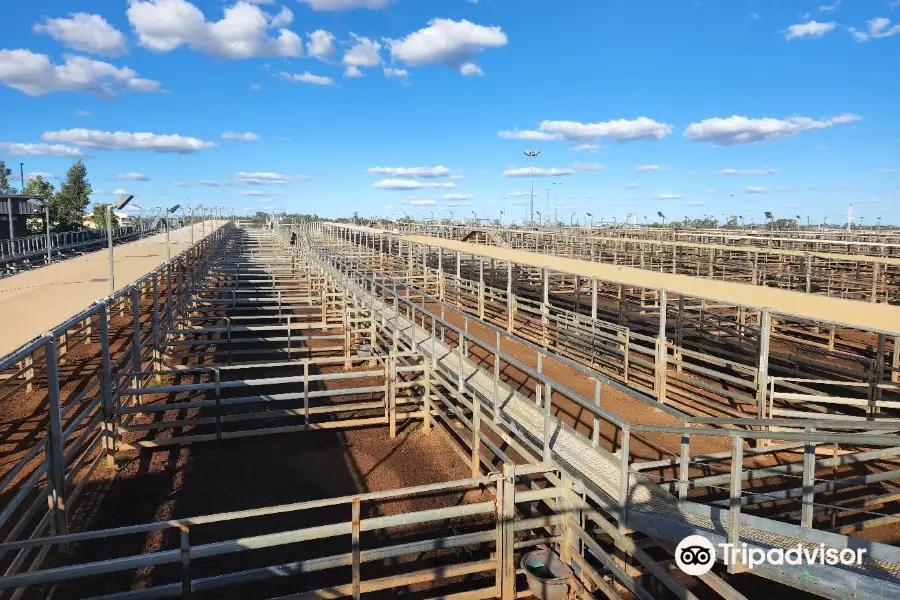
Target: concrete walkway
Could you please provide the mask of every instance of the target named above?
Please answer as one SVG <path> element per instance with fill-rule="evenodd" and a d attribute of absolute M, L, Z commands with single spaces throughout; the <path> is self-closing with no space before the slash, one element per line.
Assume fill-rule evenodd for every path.
<path fill-rule="evenodd" d="M 7 355 L 43 333 L 50 330 L 109 294 L 109 275 L 108 248 L 71 259 L 0 279 L 0 357 Z M 115 280 L 118 291 L 166 262 L 166 234 L 163 233 L 114 247 Z M 175 256 L 189 246 L 191 241 L 191 227 L 186 227 L 171 231 L 171 256 Z M 225 222 L 208 222 L 204 223 L 206 236 Z M 202 238 L 204 225 L 194 224 L 194 243 Z"/>

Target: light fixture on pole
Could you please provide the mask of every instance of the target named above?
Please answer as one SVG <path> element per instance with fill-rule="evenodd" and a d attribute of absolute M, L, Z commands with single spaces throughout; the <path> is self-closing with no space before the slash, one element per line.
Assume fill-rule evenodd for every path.
<path fill-rule="evenodd" d="M 119 197 L 119 202 L 114 205 L 110 204 L 106 205 L 106 224 L 108 241 L 109 265 L 110 299 L 114 296 L 115 292 L 114 271 L 114 259 L 112 221 L 112 212 L 113 208 L 121 211 L 135 197 L 132 195 L 124 194 Z"/>
<path fill-rule="evenodd" d="M 529 219 L 533 224 L 534 210 L 534 160 L 541 153 L 538 151 L 530 150 L 525 152 L 525 156 L 530 159 L 530 169 L 531 187 L 529 211 Z"/>
<path fill-rule="evenodd" d="M 770 211 L 765 211 L 765 216 L 770 222 L 770 228 L 773 232 L 774 230 L 774 217 L 772 212 Z"/>
<path fill-rule="evenodd" d="M 663 219 L 663 226 L 665 229 L 666 223 L 666 217 L 662 211 L 658 211 L 657 213 L 659 217 Z"/>
<path fill-rule="evenodd" d="M 176 204 L 176 205 L 166 210 L 166 239 L 167 257 L 167 261 L 171 261 L 170 246 L 170 215 L 172 214 L 180 208 L 180 204 Z"/>

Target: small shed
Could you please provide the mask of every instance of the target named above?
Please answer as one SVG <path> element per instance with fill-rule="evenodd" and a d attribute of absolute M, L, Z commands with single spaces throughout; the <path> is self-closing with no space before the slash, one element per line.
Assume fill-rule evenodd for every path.
<path fill-rule="evenodd" d="M 9 240 L 28 236 L 27 221 L 29 217 L 39 216 L 43 215 L 43 202 L 41 198 L 36 196 L 0 194 L 0 240 Z"/>

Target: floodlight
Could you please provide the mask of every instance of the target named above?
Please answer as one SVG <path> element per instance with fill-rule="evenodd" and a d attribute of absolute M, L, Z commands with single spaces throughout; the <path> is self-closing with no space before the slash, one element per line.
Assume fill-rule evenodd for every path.
<path fill-rule="evenodd" d="M 765 217 L 769 219 L 773 219 L 774 218 L 772 212 L 768 211 L 765 211 Z"/>
<path fill-rule="evenodd" d="M 114 205 L 115 210 L 122 210 L 134 197 L 134 195 L 123 194 L 119 196 L 119 202 Z"/>
<path fill-rule="evenodd" d="M 179 209 L 181 205 L 180 204 L 177 204 L 171 208 L 166 212 L 173 213 Z"/>
<path fill-rule="evenodd" d="M 660 218 L 665 218 L 665 216 L 662 211 L 658 211 L 657 213 Z"/>

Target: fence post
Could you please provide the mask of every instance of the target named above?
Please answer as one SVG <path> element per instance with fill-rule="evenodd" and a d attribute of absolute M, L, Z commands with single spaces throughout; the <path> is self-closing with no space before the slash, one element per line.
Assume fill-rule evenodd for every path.
<path fill-rule="evenodd" d="M 215 414 L 216 436 L 217 441 L 222 440 L 221 411 L 221 381 L 220 370 L 217 366 L 214 370 L 215 398 L 215 408 L 216 406 Z"/>
<path fill-rule="evenodd" d="M 49 413 L 48 436 L 46 447 L 47 460 L 48 502 L 48 507 L 53 516 L 54 530 L 55 535 L 64 535 L 68 534 L 67 525 L 65 479 L 65 467 L 63 449 L 64 442 L 63 438 L 61 416 L 58 356 L 55 336 L 52 332 L 44 333 L 47 376 L 48 402 Z M 67 551 L 67 544 L 63 543 L 58 547 L 61 552 Z"/>
<path fill-rule="evenodd" d="M 161 370 L 159 330 L 159 306 L 158 271 L 152 275 L 152 284 L 153 304 L 151 318 L 151 331 L 153 354 L 153 370 L 157 371 Z M 161 375 L 157 372 L 156 377 L 157 382 L 161 380 Z"/>
<path fill-rule="evenodd" d="M 545 384 L 543 411 L 543 450 L 542 454 L 543 462 L 548 468 L 551 463 L 551 423 L 552 397 L 553 389 L 551 384 L 548 380 Z"/>
<path fill-rule="evenodd" d="M 431 383 L 430 379 L 431 373 L 431 367 L 428 360 L 423 357 L 422 363 L 424 384 L 423 397 L 423 405 L 424 409 L 423 422 L 423 431 L 428 434 L 431 430 L 432 411 L 431 394 Z"/>
<path fill-rule="evenodd" d="M 627 505 L 629 494 L 630 475 L 629 471 L 630 455 L 630 424 L 625 423 L 622 429 L 622 442 L 619 450 L 620 468 L 618 529 L 620 533 L 626 534 L 627 510 Z"/>
<path fill-rule="evenodd" d="M 802 491 L 801 526 L 809 528 L 813 527 L 814 509 L 814 490 L 816 447 L 816 443 L 812 441 L 806 441 L 804 444 L 804 449 L 802 479 Z M 806 428 L 806 433 L 811 433 L 814 429 Z"/>
<path fill-rule="evenodd" d="M 118 414 L 113 404 L 112 393 L 112 377 L 109 338 L 109 308 L 106 298 L 100 305 L 99 321 L 100 329 L 101 361 L 101 397 L 104 419 L 104 446 L 107 457 L 107 465 L 111 468 L 115 468 L 115 436 L 113 415 Z"/>
<path fill-rule="evenodd" d="M 689 443 L 690 445 L 690 435 L 685 433 L 681 437 L 681 444 L 679 462 L 678 498 L 683 500 L 687 498 L 688 489 L 690 454 Z"/>
<path fill-rule="evenodd" d="M 396 356 L 392 354 L 389 358 L 388 391 L 389 431 L 390 438 L 393 439 L 396 437 L 396 394 L 397 372 Z"/>
<path fill-rule="evenodd" d="M 360 573 L 361 553 L 360 545 L 361 513 L 360 496 L 353 496 L 351 503 L 351 525 L 352 575 L 352 590 L 354 600 L 359 600 L 361 595 L 361 577 Z"/>
<path fill-rule="evenodd" d="M 592 446 L 596 448 L 599 444 L 600 426 L 600 421 L 598 413 L 594 413 L 593 416 L 592 432 L 591 437 Z M 594 404 L 600 409 L 602 402 L 602 383 L 599 379 L 595 379 L 594 392 Z"/>
<path fill-rule="evenodd" d="M 516 600 L 516 571 L 514 563 L 515 485 L 515 466 L 504 462 L 503 469 L 503 480 L 497 485 L 501 487 L 501 493 L 498 502 L 501 539 L 499 555 L 500 585 L 500 600 Z"/>
<path fill-rule="evenodd" d="M 760 310 L 759 331 L 758 361 L 757 398 L 757 417 L 760 419 L 764 418 L 768 379 L 768 369 L 771 329 L 771 315 L 768 307 Z"/>
<path fill-rule="evenodd" d="M 132 323 L 133 330 L 132 339 L 132 355 L 133 385 L 137 390 L 141 385 L 141 378 L 138 374 L 142 369 L 142 359 L 140 313 L 140 298 L 138 286 L 134 286 L 131 291 L 131 301 Z M 140 406 L 142 403 L 142 398 L 139 394 L 136 399 Z"/>
<path fill-rule="evenodd" d="M 728 541 L 734 549 L 739 547 L 740 533 L 740 524 L 743 454 L 743 439 L 736 435 L 732 439 L 732 461 L 730 475 L 729 510 L 728 521 Z M 738 573 L 737 565 L 729 560 L 728 573 Z"/>
<path fill-rule="evenodd" d="M 190 542 L 189 525 L 183 523 L 179 525 L 180 535 L 180 546 L 181 582 L 181 597 L 186 600 L 190 598 L 192 590 L 192 582 L 190 570 Z"/>
<path fill-rule="evenodd" d="M 665 404 L 666 400 L 666 389 L 667 367 L 668 354 L 666 333 L 667 307 L 667 291 L 664 289 L 659 289 L 659 323 L 658 334 L 656 342 L 656 380 L 657 400 L 661 403 Z"/>

